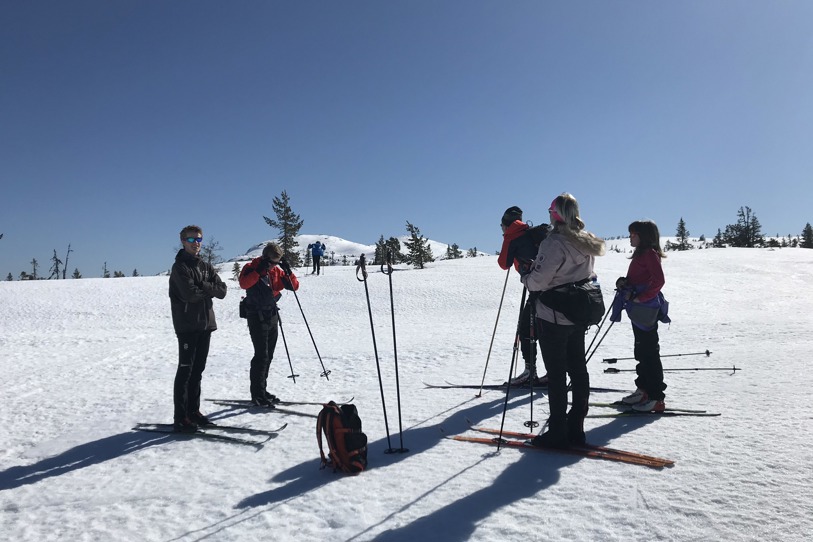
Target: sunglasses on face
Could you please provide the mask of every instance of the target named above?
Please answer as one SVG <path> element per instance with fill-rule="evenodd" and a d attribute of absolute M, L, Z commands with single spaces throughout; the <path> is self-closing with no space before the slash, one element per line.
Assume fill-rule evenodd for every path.
<path fill-rule="evenodd" d="M 202 243 L 202 237 L 188 237 L 184 240 L 189 243 Z"/>

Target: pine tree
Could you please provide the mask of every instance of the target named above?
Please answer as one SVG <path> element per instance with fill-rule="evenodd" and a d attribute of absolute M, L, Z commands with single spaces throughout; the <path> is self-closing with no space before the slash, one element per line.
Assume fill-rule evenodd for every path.
<path fill-rule="evenodd" d="M 241 271 L 241 267 L 239 263 L 238 262 L 234 262 L 234 264 L 232 268 L 232 276 L 233 274 L 232 280 L 237 281 L 239 280 L 239 278 Z"/>
<path fill-rule="evenodd" d="M 20 275 L 19 276 L 19 280 L 28 280 L 31 278 L 25 271 L 21 271 Z"/>
<path fill-rule="evenodd" d="M 383 235 L 381 235 L 378 241 L 375 245 L 374 255 L 373 256 L 372 265 L 380 265 L 385 263 L 386 247 L 386 243 Z"/>
<path fill-rule="evenodd" d="M 799 245 L 802 248 L 813 248 L 813 228 L 809 222 L 808 222 L 802 232 L 801 237 L 801 241 Z"/>
<path fill-rule="evenodd" d="M 467 250 L 467 257 L 471 257 L 471 258 L 479 256 L 478 255 L 478 251 L 476 247 L 474 247 Z"/>
<path fill-rule="evenodd" d="M 121 271 L 114 271 L 113 277 L 116 278 L 121 278 L 125 277 L 124 273 Z"/>
<path fill-rule="evenodd" d="M 280 197 L 274 197 L 272 206 L 276 219 L 272 219 L 265 216 L 262 217 L 270 227 L 280 230 L 279 243 L 283 250 L 284 256 L 292 267 L 300 267 L 300 257 L 297 251 L 298 244 L 295 238 L 298 234 L 304 222 L 298 214 L 293 213 L 290 204 L 290 199 L 286 191 L 283 190 Z"/>
<path fill-rule="evenodd" d="M 672 244 L 672 247 L 676 250 L 680 251 L 684 251 L 692 249 L 693 247 L 689 241 L 689 236 L 690 234 L 686 227 L 685 223 L 682 217 L 681 217 L 677 226 L 676 234 L 677 242 L 676 244 Z"/>
<path fill-rule="evenodd" d="M 102 278 L 110 278 L 110 273 L 107 267 L 107 266 L 106 262 L 104 262 L 103 269 L 103 273 Z"/>
<path fill-rule="evenodd" d="M 210 237 L 201 247 L 200 258 L 204 261 L 213 266 L 222 262 L 223 260 L 218 253 L 222 251 L 222 249 L 218 241 L 214 237 Z"/>
<path fill-rule="evenodd" d="M 83 277 L 77 267 L 74 271 L 72 277 L 72 278 L 76 279 L 80 279 Z"/>
<path fill-rule="evenodd" d="M 138 277 L 140 276 L 137 270 L 138 269 L 134 269 L 132 275 L 132 277 Z"/>
<path fill-rule="evenodd" d="M 385 259 L 388 253 L 392 256 L 392 263 L 395 264 L 401 263 L 406 261 L 406 257 L 404 255 L 401 251 L 401 244 L 398 238 L 394 237 L 390 237 L 384 244 L 384 249 L 383 256 Z"/>
<path fill-rule="evenodd" d="M 433 262 L 434 258 L 427 239 L 421 234 L 419 229 L 407 221 L 406 226 L 410 239 L 404 243 L 407 248 L 406 262 L 412 265 L 416 268 L 424 269 L 426 263 Z"/>
<path fill-rule="evenodd" d="M 458 259 L 464 257 L 460 250 L 459 245 L 455 244 L 447 245 L 446 258 L 449 259 Z"/>
<path fill-rule="evenodd" d="M 6 279 L 8 281 L 14 281 L 12 273 L 9 272 Z"/>
<path fill-rule="evenodd" d="M 761 232 L 761 226 L 755 214 L 748 206 L 739 208 L 737 224 L 731 225 L 727 225 L 723 237 L 724 241 L 728 244 L 734 247 L 743 247 L 750 248 L 763 246 L 765 242 L 763 234 Z"/>
<path fill-rule="evenodd" d="M 38 266 L 39 266 L 38 262 L 35 257 L 31 262 L 30 262 L 32 266 L 32 272 L 31 276 L 32 280 L 37 280 L 38 276 L 37 273 Z"/>

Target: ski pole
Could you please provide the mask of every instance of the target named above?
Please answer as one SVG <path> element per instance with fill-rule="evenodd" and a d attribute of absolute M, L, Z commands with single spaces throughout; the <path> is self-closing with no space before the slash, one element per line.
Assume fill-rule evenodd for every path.
<path fill-rule="evenodd" d="M 607 310 L 602 320 L 597 327 L 596 332 L 586 350 L 587 353 L 590 353 L 590 357 L 587 358 L 588 362 L 592 356 L 591 349 L 596 339 L 599 335 L 612 309 L 612 303 Z M 602 335 L 602 338 L 596 346 L 594 350 L 597 349 L 604 337 Z"/>
<path fill-rule="evenodd" d="M 364 283 L 365 294 L 370 322 L 375 359 L 378 377 L 384 417 L 385 428 L 388 446 L 387 453 L 391 453 L 392 449 L 390 438 L 383 385 L 375 335 L 369 293 L 367 283 L 367 277 L 365 255 L 362 253 L 356 269 L 356 279 Z M 359 278 L 359 271 L 361 271 L 362 278 Z"/>
<path fill-rule="evenodd" d="M 502 307 L 505 295 L 508 279 L 510 272 L 510 266 L 507 271 L 503 289 L 498 309 L 497 317 L 495 323 L 489 347 L 480 389 L 476 396 L 477 397 L 481 397 L 487 370 L 494 341 Z"/>
<path fill-rule="evenodd" d="M 520 314 L 518 319 L 517 326 L 509 371 L 509 376 L 506 382 L 506 393 L 503 410 L 499 434 L 497 438 L 497 451 L 499 451 L 504 438 L 502 438 L 508 402 L 510 394 L 511 381 L 515 365 L 518 355 L 520 336 L 520 328 L 522 316 L 522 310 L 525 304 L 527 292 L 527 288 L 523 288 L 523 291 L 520 304 Z"/>
<path fill-rule="evenodd" d="M 661 355 L 660 358 L 669 357 L 691 356 L 698 355 L 704 355 L 707 357 L 713 353 L 708 350 L 703 351 L 705 352 L 687 353 L 675 354 Z M 602 363 L 613 364 L 617 363 L 619 361 L 636 359 L 633 357 L 624 357 L 620 358 L 604 358 Z"/>
<path fill-rule="evenodd" d="M 383 263 L 381 271 L 388 275 L 392 323 L 394 361 L 396 382 L 396 389 L 399 431 L 400 448 L 395 450 L 391 450 L 391 452 L 405 453 L 409 451 L 403 445 L 402 417 L 401 410 L 400 387 L 397 354 L 395 319 L 393 293 L 392 275 L 393 271 L 392 262 L 393 259 L 392 250 L 388 250 L 386 257 L 387 272 L 383 271 Z"/>
<path fill-rule="evenodd" d="M 329 380 L 330 371 L 325 368 L 324 364 L 320 355 L 312 333 L 307 321 L 304 311 L 300 302 L 297 295 L 296 290 L 292 290 L 298 306 L 302 315 L 305 324 L 308 332 L 311 339 L 323 371 L 320 375 L 324 377 Z"/>
<path fill-rule="evenodd" d="M 291 369 L 291 375 L 287 377 L 293 379 L 293 382 L 296 383 L 296 377 L 300 375 L 294 373 L 290 355 L 285 336 L 281 317 L 277 309 L 278 322 L 280 333 L 282 337 L 290 369 Z"/>
<path fill-rule="evenodd" d="M 705 367 L 699 368 L 664 368 L 663 372 L 690 371 L 732 371 L 732 374 L 737 371 L 743 369 L 732 366 L 731 368 L 725 367 L 715 367 L 709 368 Z M 623 372 L 633 372 L 637 369 L 626 369 L 608 368 L 603 371 L 604 373 L 615 374 Z"/>
<path fill-rule="evenodd" d="M 592 357 L 600 345 L 606 337 L 615 322 L 611 320 L 609 325 L 606 329 L 596 345 L 586 358 L 585 363 L 589 362 Z"/>

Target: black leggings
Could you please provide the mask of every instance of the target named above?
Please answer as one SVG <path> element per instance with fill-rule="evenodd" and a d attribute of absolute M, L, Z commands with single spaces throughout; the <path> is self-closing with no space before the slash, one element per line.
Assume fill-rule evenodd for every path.
<path fill-rule="evenodd" d="M 179 422 L 191 414 L 198 413 L 200 406 L 201 382 L 203 373 L 205 369 L 210 343 L 211 331 L 201 331 L 203 332 L 183 333 L 177 333 L 179 348 L 179 361 L 174 382 L 174 419 Z"/>
<path fill-rule="evenodd" d="M 252 397 L 264 397 L 267 387 L 267 380 L 271 361 L 272 361 L 278 337 L 278 328 L 279 320 L 276 314 L 270 318 L 261 320 L 260 316 L 256 314 L 248 314 L 248 327 L 254 350 L 254 355 L 251 360 L 250 371 L 250 392 Z"/>

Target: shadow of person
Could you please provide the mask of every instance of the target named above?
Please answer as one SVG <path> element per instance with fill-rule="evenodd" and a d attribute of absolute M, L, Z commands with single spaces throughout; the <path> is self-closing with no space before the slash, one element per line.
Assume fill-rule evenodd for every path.
<path fill-rule="evenodd" d="M 132 453 L 152 446 L 159 445 L 172 440 L 174 435 L 158 435 L 135 431 L 117 434 L 79 445 L 64 452 L 29 465 L 12 467 L 0 472 L 0 490 L 11 489 L 38 482 L 45 479 L 58 476 L 94 465 Z"/>

